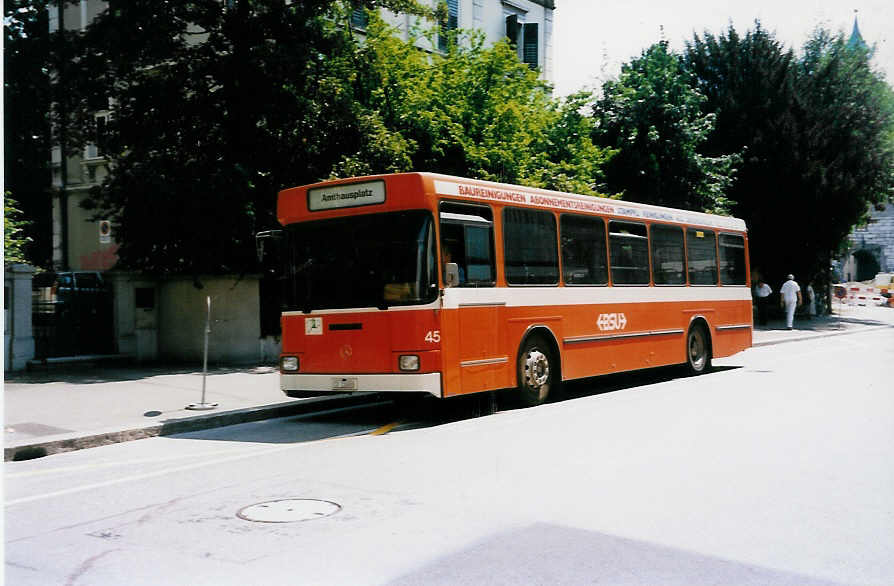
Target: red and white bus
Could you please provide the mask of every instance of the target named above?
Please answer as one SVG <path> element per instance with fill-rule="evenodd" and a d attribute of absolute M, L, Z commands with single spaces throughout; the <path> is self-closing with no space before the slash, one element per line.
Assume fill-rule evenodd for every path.
<path fill-rule="evenodd" d="M 378 392 L 426 393 L 441 398 L 515 387 L 526 404 L 540 404 L 561 381 L 666 365 L 685 364 L 696 374 L 710 369 L 712 358 L 729 356 L 751 346 L 753 325 L 746 226 L 741 219 L 428 173 L 408 173 L 337 180 L 284 190 L 279 194 L 277 213 L 287 237 L 288 258 L 286 308 L 282 314 L 281 388 L 289 397 L 323 393 Z"/>

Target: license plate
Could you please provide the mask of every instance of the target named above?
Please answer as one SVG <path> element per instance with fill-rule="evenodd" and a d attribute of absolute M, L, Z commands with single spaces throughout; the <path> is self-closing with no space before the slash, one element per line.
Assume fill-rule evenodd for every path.
<path fill-rule="evenodd" d="M 332 390 L 357 390 L 357 378 L 332 378 Z"/>

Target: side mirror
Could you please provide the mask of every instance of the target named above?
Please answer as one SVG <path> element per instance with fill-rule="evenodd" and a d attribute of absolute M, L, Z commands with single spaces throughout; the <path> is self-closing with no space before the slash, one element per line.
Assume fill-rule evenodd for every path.
<path fill-rule="evenodd" d="M 459 268 L 457 263 L 451 263 L 446 263 L 445 270 L 445 283 L 446 287 L 454 287 L 460 284 L 459 272 Z"/>

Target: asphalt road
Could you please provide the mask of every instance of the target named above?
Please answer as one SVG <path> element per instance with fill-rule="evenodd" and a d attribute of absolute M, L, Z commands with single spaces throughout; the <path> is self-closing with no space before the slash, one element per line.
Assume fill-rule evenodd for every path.
<path fill-rule="evenodd" d="M 571 384 L 568 399 L 531 409 L 513 409 L 477 418 L 461 407 L 442 412 L 400 413 L 388 406 L 253 423 L 177 436 L 153 438 L 5 465 L 6 583 L 11 584 L 597 584 L 894 584 L 894 335 L 889 329 L 759 348 L 717 362 L 716 373 L 688 379 L 673 369 Z"/>

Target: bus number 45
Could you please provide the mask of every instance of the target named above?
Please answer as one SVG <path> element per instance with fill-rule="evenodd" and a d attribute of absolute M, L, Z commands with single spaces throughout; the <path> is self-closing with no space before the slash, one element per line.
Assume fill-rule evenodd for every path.
<path fill-rule="evenodd" d="M 439 343 L 441 339 L 440 332 L 439 330 L 434 330 L 432 331 L 428 331 L 425 336 L 424 341 L 432 343 Z"/>

